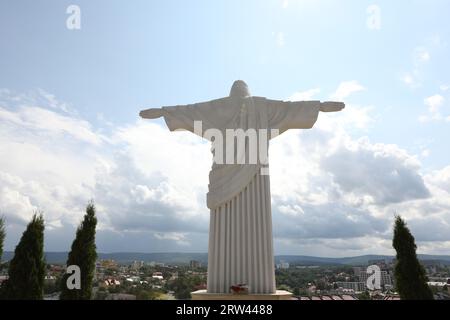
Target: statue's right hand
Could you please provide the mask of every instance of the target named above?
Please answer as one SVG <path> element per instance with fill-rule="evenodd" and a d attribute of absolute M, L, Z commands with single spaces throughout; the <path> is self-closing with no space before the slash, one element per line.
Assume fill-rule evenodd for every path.
<path fill-rule="evenodd" d="M 139 112 L 140 117 L 148 119 L 155 119 L 163 116 L 163 110 L 160 108 L 150 108 L 152 109 L 143 110 Z"/>
<path fill-rule="evenodd" d="M 329 101 L 327 102 L 322 102 L 320 106 L 320 111 L 325 112 L 336 112 L 340 111 L 345 108 L 345 104 L 341 102 L 335 102 Z"/>

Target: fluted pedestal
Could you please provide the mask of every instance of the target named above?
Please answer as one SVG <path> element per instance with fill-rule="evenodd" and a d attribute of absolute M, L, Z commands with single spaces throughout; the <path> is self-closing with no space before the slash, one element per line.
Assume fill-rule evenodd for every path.
<path fill-rule="evenodd" d="M 192 300 L 292 300 L 292 293 L 282 290 L 276 290 L 276 292 L 271 294 L 225 294 L 209 293 L 205 290 L 199 290 L 191 293 Z"/>
<path fill-rule="evenodd" d="M 276 294 L 275 282 L 274 261 L 272 235 L 272 224 L 270 190 L 270 183 L 269 176 L 257 173 L 248 185 L 238 194 L 228 202 L 211 211 L 209 237 L 207 291 L 211 294 L 228 294 L 232 285 L 244 284 L 248 285 L 250 294 Z"/>

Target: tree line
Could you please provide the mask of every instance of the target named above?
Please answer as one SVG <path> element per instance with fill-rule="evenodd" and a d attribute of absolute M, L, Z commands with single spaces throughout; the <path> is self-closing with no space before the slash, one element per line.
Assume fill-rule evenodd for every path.
<path fill-rule="evenodd" d="M 46 265 L 44 251 L 44 236 L 45 224 L 42 212 L 37 212 L 33 216 L 14 251 L 14 256 L 9 263 L 8 274 L 8 279 L 3 282 L 0 287 L 0 299 L 7 300 L 42 300 L 44 296 L 44 284 L 46 273 Z M 91 201 L 87 206 L 83 220 L 76 230 L 76 236 L 72 244 L 71 249 L 67 261 L 67 266 L 76 265 L 80 268 L 80 289 L 69 289 L 67 286 L 67 280 L 70 275 L 66 273 L 63 277 L 61 283 L 61 288 L 60 299 L 67 300 L 83 300 L 90 299 L 92 295 L 92 287 L 95 270 L 95 264 L 97 257 L 95 239 L 97 220 L 95 213 L 95 205 Z M 5 219 L 0 217 L 0 260 L 3 252 L 3 245 L 6 233 L 5 228 Z"/>
<path fill-rule="evenodd" d="M 44 221 L 42 213 L 35 213 L 28 225 L 15 249 L 14 256 L 9 264 L 8 275 L 8 280 L 4 281 L 0 288 L 0 299 L 27 300 L 34 300 L 43 299 L 43 293 L 45 274 L 44 239 Z M 417 257 L 415 240 L 405 222 L 400 216 L 396 216 L 394 226 L 393 246 L 396 251 L 396 262 L 394 270 L 395 286 L 402 300 L 422 300 L 433 299 L 433 294 L 428 285 L 425 271 Z M 67 259 L 67 265 L 78 265 L 81 272 L 81 288 L 69 290 L 66 283 L 69 276 L 67 272 L 62 279 L 60 299 L 75 300 L 81 300 L 92 299 L 92 287 L 95 269 L 95 264 L 97 257 L 95 239 L 97 221 L 94 204 L 90 202 L 86 208 L 86 213 L 83 220 L 77 229 L 76 236 Z M 2 255 L 5 236 L 5 220 L 0 217 L 0 260 Z M 178 285 L 185 285 L 179 281 Z"/>

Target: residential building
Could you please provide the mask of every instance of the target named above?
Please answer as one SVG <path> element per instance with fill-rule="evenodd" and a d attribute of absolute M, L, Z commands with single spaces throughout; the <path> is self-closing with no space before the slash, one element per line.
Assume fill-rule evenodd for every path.
<path fill-rule="evenodd" d="M 366 290 L 366 283 L 364 282 L 336 282 L 336 284 L 338 288 L 354 290 L 352 291 L 356 292 L 362 292 Z"/>
<path fill-rule="evenodd" d="M 276 268 L 279 269 L 289 269 L 290 266 L 288 262 L 281 260 L 279 264 L 276 265 Z"/>
<path fill-rule="evenodd" d="M 389 272 L 385 270 L 381 270 L 381 274 L 380 285 L 383 286 L 387 286 L 385 285 L 392 286 L 393 284 L 392 277 L 390 273 Z M 359 281 L 365 283 L 366 285 L 367 281 L 367 279 L 373 274 L 369 274 L 365 272 L 367 271 L 361 271 L 359 274 Z"/>
<path fill-rule="evenodd" d="M 200 268 L 201 266 L 201 262 L 196 260 L 191 260 L 190 263 L 190 267 L 191 269 Z"/>
<path fill-rule="evenodd" d="M 160 272 L 155 272 L 152 274 L 152 278 L 154 279 L 163 280 L 163 274 Z"/>

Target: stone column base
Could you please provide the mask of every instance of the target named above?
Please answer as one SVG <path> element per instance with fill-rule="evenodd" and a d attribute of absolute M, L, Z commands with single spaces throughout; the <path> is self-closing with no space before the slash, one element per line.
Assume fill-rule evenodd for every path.
<path fill-rule="evenodd" d="M 208 293 L 207 290 L 199 290 L 191 293 L 192 300 L 292 300 L 292 293 L 284 290 L 278 290 L 272 294 L 240 294 L 212 293 Z"/>

